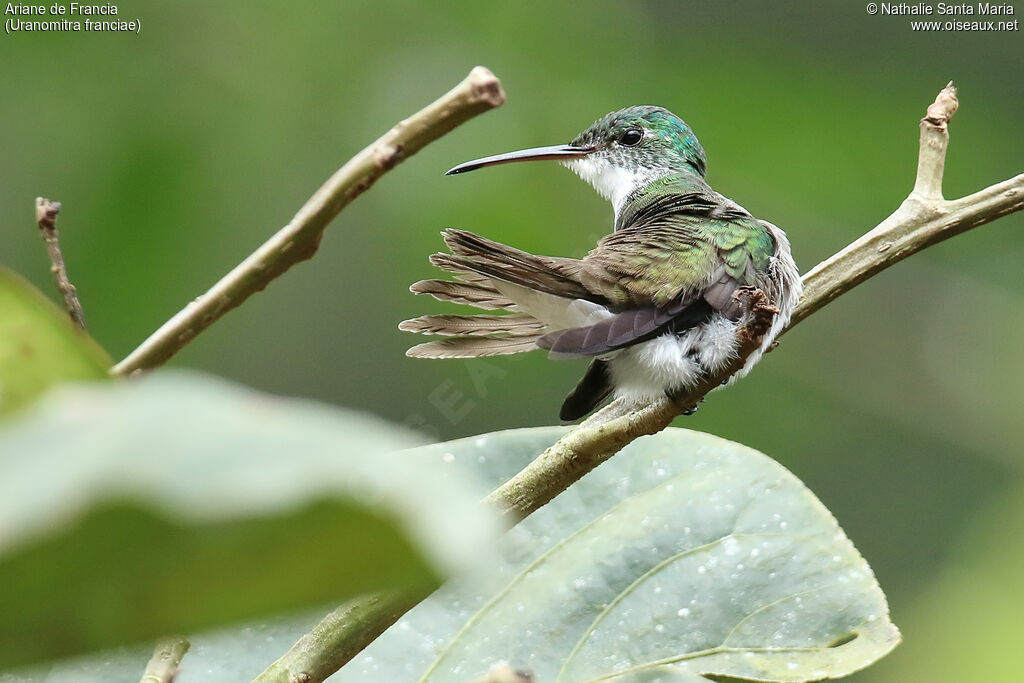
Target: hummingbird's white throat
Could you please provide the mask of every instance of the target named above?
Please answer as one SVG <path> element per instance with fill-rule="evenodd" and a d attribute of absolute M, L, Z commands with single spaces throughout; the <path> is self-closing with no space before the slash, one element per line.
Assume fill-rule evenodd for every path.
<path fill-rule="evenodd" d="M 608 159 L 594 155 L 564 162 L 566 166 L 589 184 L 603 197 L 611 201 L 615 212 L 616 221 L 628 195 L 645 186 L 659 176 L 655 170 L 643 168 L 632 170 L 611 163 Z"/>

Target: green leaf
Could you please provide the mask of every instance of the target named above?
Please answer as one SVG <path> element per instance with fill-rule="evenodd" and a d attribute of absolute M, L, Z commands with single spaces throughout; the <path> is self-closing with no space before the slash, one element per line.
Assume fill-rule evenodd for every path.
<path fill-rule="evenodd" d="M 676 683 L 707 681 L 699 672 L 714 670 L 730 676 L 786 681 L 839 676 L 873 662 L 895 646 L 900 636 L 888 619 L 886 603 L 868 568 L 826 510 L 790 473 L 757 451 L 704 434 L 674 429 L 632 444 L 507 534 L 505 541 L 473 578 L 452 582 L 407 615 L 330 681 L 416 681 L 434 662 L 438 665 L 429 680 L 473 680 L 500 659 L 534 671 L 539 682 L 554 681 L 567 662 L 562 678 L 573 683 L 613 673 L 612 669 L 693 654 L 718 645 L 746 614 L 758 611 L 744 622 L 742 652 L 695 657 L 676 664 L 644 667 L 615 680 Z M 195 636 L 177 683 L 251 679 L 286 650 L 331 607 L 322 610 L 299 618 L 271 620 Z M 561 428 L 539 428 L 498 433 L 410 450 L 400 455 L 455 476 L 464 469 L 479 474 L 479 496 L 508 478 L 565 431 Z M 92 683 L 133 680 L 150 654 L 147 647 L 69 661 L 7 679 L 3 682 Z M 768 542 L 767 547 L 740 537 L 728 544 L 726 534 L 739 522 Z M 665 561 L 701 545 L 709 550 Z M 857 639 L 842 644 L 842 636 L 857 632 Z M 584 643 L 570 661 L 569 654 L 582 639 Z"/>
<path fill-rule="evenodd" d="M 450 584 L 419 606 L 350 664 L 336 680 L 400 680 L 417 670 L 429 681 L 465 681 L 481 675 L 497 660 L 532 670 L 540 681 L 641 680 L 685 681 L 706 674 L 753 680 L 806 681 L 846 675 L 872 663 L 896 646 L 900 634 L 889 620 L 887 605 L 871 571 L 822 504 L 788 471 L 755 450 L 708 435 L 674 429 L 636 442 L 514 529 L 485 573 Z M 421 448 L 417 455 L 429 461 L 450 460 L 487 471 L 493 485 L 499 482 L 564 432 L 550 428 L 508 432 Z"/>
<path fill-rule="evenodd" d="M 0 415 L 4 415 L 27 403 L 53 384 L 61 381 L 98 379 L 106 377 L 111 361 L 104 351 L 88 336 L 75 330 L 67 315 L 30 284 L 7 269 L 0 267 Z"/>
<path fill-rule="evenodd" d="M 479 488 L 424 458 L 399 457 L 389 451 L 417 442 L 409 433 L 370 417 L 302 401 L 277 399 L 200 375 L 163 372 L 138 381 L 60 388 L 7 422 L 0 439 L 0 665 L 7 666 L 318 604 L 388 587 L 432 585 L 451 572 L 471 565 L 499 526 L 478 505 Z"/>

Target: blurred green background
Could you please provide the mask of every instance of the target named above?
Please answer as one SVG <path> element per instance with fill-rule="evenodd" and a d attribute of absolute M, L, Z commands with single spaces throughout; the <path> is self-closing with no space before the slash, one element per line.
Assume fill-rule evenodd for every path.
<path fill-rule="evenodd" d="M 894 211 L 913 185 L 919 117 L 949 78 L 960 87 L 961 109 L 953 121 L 944 192 L 954 198 L 1024 171 L 1024 144 L 1019 129 L 1024 102 L 1022 33 L 913 33 L 908 17 L 868 16 L 863 2 L 594 2 L 267 4 L 193 1 L 119 3 L 120 17 L 142 19 L 142 34 L 12 34 L 0 39 L 0 259 L 51 294 L 54 289 L 33 220 L 34 196 L 62 200 L 61 240 L 94 337 L 118 359 L 282 225 L 334 169 L 391 125 L 448 89 L 479 63 L 501 76 L 510 101 L 429 147 L 390 174 L 332 223 L 318 253 L 196 339 L 171 365 L 201 368 L 271 392 L 315 398 L 376 413 L 442 438 L 557 422 L 557 408 L 585 365 L 549 362 L 542 354 L 467 362 L 407 360 L 403 350 L 420 339 L 397 331 L 397 321 L 444 307 L 406 292 L 411 281 L 435 275 L 425 258 L 440 247 L 439 229 L 456 225 L 538 253 L 581 256 L 610 227 L 611 208 L 578 180 L 555 164 L 516 165 L 450 179 L 441 172 L 462 160 L 523 147 L 564 142 L 605 112 L 632 104 L 661 104 L 687 119 L 707 149 L 712 186 L 787 230 L 804 271 Z M 855 681 L 1016 680 L 1024 660 L 1021 573 L 1024 482 L 1024 374 L 1023 215 L 1015 215 L 937 246 L 870 281 L 802 324 L 743 382 L 710 398 L 698 415 L 676 421 L 762 449 L 800 476 L 832 511 L 878 574 L 906 643 Z"/>

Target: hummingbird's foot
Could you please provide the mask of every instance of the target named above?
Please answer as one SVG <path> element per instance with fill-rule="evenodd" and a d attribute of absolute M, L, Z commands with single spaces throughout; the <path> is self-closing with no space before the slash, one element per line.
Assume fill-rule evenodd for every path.
<path fill-rule="evenodd" d="M 679 388 L 681 389 L 666 391 L 666 395 L 669 400 L 676 402 L 685 397 L 687 393 L 687 389 Z M 687 416 L 695 414 L 699 408 L 699 404 L 705 400 L 702 396 L 698 402 L 681 410 L 680 414 Z"/>
<path fill-rule="evenodd" d="M 779 313 L 779 309 L 770 302 L 766 294 L 756 287 L 747 286 L 738 288 L 732 298 L 740 305 L 744 313 L 744 322 L 737 332 L 743 342 L 756 342 L 770 331 L 774 317 Z"/>

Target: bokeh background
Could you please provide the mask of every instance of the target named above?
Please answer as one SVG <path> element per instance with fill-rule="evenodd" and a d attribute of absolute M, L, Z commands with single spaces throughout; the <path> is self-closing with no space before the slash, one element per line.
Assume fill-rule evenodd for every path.
<path fill-rule="evenodd" d="M 71 277 L 79 288 L 92 334 L 117 359 L 281 226 L 334 169 L 395 122 L 445 91 L 479 63 L 503 79 L 510 100 L 412 157 L 346 210 L 329 228 L 319 252 L 196 339 L 171 365 L 203 369 L 275 393 L 310 397 L 371 412 L 445 438 L 556 422 L 558 406 L 585 366 L 547 361 L 543 355 L 466 362 L 407 360 L 404 349 L 420 340 L 395 329 L 398 320 L 446 308 L 406 292 L 411 281 L 435 275 L 426 260 L 445 226 L 463 227 L 535 252 L 580 256 L 610 227 L 611 208 L 571 174 L 553 164 L 515 165 L 448 179 L 441 172 L 462 160 L 523 147 L 564 142 L 608 111 L 632 104 L 662 104 L 688 120 L 707 149 L 712 186 L 787 230 L 804 271 L 894 211 L 913 185 L 919 118 L 940 88 L 953 78 L 960 89 L 961 109 L 953 121 L 944 192 L 958 197 L 1023 171 L 1024 41 L 1020 33 L 913 33 L 909 17 L 869 16 L 863 2 L 610 2 L 423 3 L 419 2 L 260 3 L 183 1 L 118 3 L 121 17 L 142 19 L 142 34 L 20 34 L 0 36 L 0 259 L 48 292 L 54 290 L 33 221 L 33 198 L 41 194 L 64 202 L 60 225 Z M 766 452 L 800 476 L 828 506 L 875 570 L 906 640 L 893 654 L 852 681 L 1019 681 L 1023 650 L 1024 558 L 1024 357 L 1024 215 L 1014 215 L 928 250 L 849 293 L 795 329 L 748 379 L 709 398 L 699 414 L 676 423 L 739 441 Z"/>

